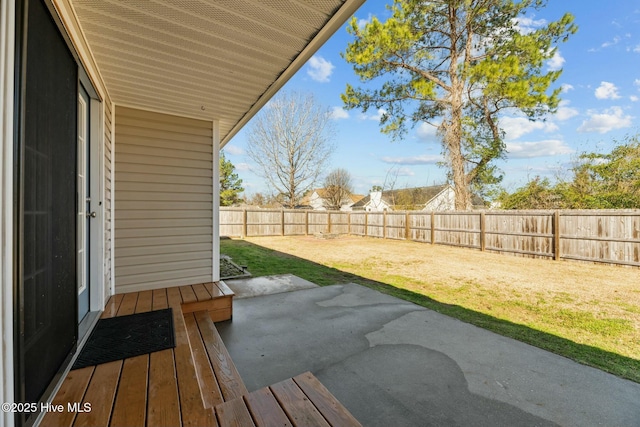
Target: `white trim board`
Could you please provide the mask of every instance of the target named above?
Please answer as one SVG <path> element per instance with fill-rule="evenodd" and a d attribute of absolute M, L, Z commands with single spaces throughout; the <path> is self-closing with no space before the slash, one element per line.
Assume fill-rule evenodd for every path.
<path fill-rule="evenodd" d="M 219 162 L 220 140 L 220 129 L 219 122 L 215 120 L 212 123 L 212 142 L 213 146 L 212 155 L 212 191 L 213 195 L 212 206 L 212 229 L 213 233 L 212 238 L 212 281 L 216 282 L 220 280 L 220 231 L 219 223 L 220 201 L 220 177 Z"/>

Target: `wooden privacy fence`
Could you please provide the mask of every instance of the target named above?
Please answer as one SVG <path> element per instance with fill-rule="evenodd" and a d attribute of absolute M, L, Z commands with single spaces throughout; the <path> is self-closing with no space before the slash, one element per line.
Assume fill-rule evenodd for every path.
<path fill-rule="evenodd" d="M 640 266 L 640 210 L 583 210 L 428 212 L 418 211 L 396 212 L 350 212 L 326 211 L 250 209 L 224 208 L 220 208 L 220 235 L 233 237 L 308 235 L 318 233 L 345 234 L 416 241 L 428 243 L 465 247 L 500 253 L 506 253 L 536 258 L 563 259 L 635 266 Z"/>

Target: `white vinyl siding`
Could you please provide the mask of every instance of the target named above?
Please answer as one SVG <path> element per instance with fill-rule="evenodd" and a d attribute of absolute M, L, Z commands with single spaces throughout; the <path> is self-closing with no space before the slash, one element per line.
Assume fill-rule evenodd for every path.
<path fill-rule="evenodd" d="M 117 293 L 208 282 L 212 278 L 213 184 L 212 122 L 179 117 L 117 106 L 116 110 L 115 210 L 115 277 Z"/>

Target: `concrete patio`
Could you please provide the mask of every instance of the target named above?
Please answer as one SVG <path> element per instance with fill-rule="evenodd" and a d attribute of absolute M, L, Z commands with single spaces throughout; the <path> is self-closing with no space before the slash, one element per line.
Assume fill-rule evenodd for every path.
<path fill-rule="evenodd" d="M 640 426 L 640 385 L 573 362 L 565 358 L 473 326 L 356 284 L 313 287 L 307 284 L 303 289 L 235 300 L 233 321 L 216 325 L 247 387 L 251 391 L 310 370 L 365 426 Z M 298 289 L 288 281 L 285 290 Z"/>

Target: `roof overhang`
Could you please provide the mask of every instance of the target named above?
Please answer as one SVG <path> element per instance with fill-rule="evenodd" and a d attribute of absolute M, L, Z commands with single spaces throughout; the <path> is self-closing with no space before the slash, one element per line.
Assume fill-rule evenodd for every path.
<path fill-rule="evenodd" d="M 110 97 L 115 104 L 190 117 L 219 121 L 221 146 L 227 143 L 346 21 L 366 0 L 281 0 L 277 1 L 249 0 L 71 0 L 72 7 Z"/>

